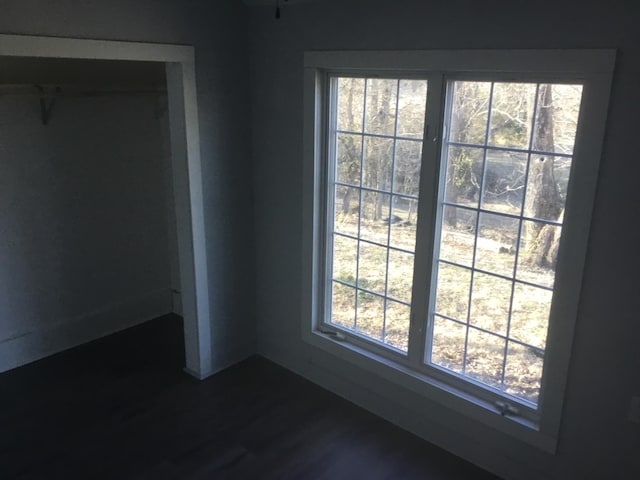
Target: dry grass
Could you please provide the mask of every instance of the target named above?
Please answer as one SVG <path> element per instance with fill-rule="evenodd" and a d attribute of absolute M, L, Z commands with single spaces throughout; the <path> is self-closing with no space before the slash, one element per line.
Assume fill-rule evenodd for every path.
<path fill-rule="evenodd" d="M 432 363 L 470 377 L 524 399 L 536 402 L 538 397 L 551 294 L 548 290 L 516 284 L 511 305 L 512 282 L 490 275 L 475 273 L 472 287 L 470 270 L 440 263 L 437 281 L 436 313 L 459 320 L 459 323 L 436 315 L 433 327 Z M 334 278 L 354 285 L 358 277 L 359 287 L 387 297 L 386 301 L 382 298 L 351 287 L 335 284 L 333 298 L 333 322 L 402 350 L 407 351 L 410 309 L 396 299 L 410 304 L 413 279 L 413 255 L 372 245 L 337 236 L 334 247 Z M 498 225 L 491 228 L 483 228 L 477 242 L 476 265 L 485 270 L 508 276 L 513 274 L 516 257 L 514 250 L 504 246 L 511 227 Z M 415 225 L 388 225 L 383 222 L 363 219 L 360 226 L 360 238 L 412 250 L 415 243 Z M 462 223 L 456 228 L 449 228 L 443 231 L 440 253 L 441 258 L 468 266 L 472 264 L 475 234 Z M 552 287 L 555 272 L 527 265 L 519 260 L 517 278 Z M 339 214 L 336 219 L 336 231 L 358 236 L 357 214 Z M 531 346 L 504 341 L 506 336 Z M 355 312 L 357 294 L 357 322 Z M 473 302 L 469 303 L 470 291 Z"/>

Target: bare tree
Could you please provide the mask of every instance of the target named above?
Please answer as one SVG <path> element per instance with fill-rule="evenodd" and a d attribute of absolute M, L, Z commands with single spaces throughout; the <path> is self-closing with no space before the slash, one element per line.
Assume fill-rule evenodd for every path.
<path fill-rule="evenodd" d="M 395 116 L 391 110 L 391 105 L 393 93 L 392 88 L 395 81 L 374 79 L 369 81 L 368 90 L 368 114 L 370 126 L 370 131 L 391 134 L 388 130 L 395 120 Z M 381 191 L 388 191 L 391 183 L 391 170 L 392 142 L 387 139 L 371 138 L 367 142 L 365 175 L 369 186 Z M 372 218 L 375 220 L 382 220 L 385 195 L 378 193 L 373 194 L 375 206 Z"/>
<path fill-rule="evenodd" d="M 529 178 L 526 195 L 525 212 L 530 217 L 554 221 L 560 220 L 563 214 L 562 198 L 555 176 L 554 156 L 550 155 L 531 160 L 529 168 Z M 527 248 L 525 254 L 525 262 L 541 267 L 551 267 L 555 265 L 560 237 L 560 229 L 552 225 L 544 225 L 540 223 L 529 222 L 526 231 Z M 539 86 L 538 101 L 538 114 L 534 135 L 536 149 L 547 152 L 553 152 L 555 147 L 554 134 L 552 85 L 544 84 Z"/>
<path fill-rule="evenodd" d="M 350 184 L 359 184 L 361 155 L 359 146 L 356 143 L 356 138 L 349 136 L 341 136 L 339 143 L 339 148 L 341 151 L 341 161 L 339 166 L 342 170 L 342 177 Z M 351 131 L 356 130 L 355 126 L 356 124 L 354 114 L 354 96 L 360 97 L 355 100 L 363 103 L 363 92 L 358 87 L 358 81 L 355 79 L 344 79 L 340 94 L 346 93 L 347 96 L 346 109 L 338 114 L 344 119 L 346 129 Z M 355 189 L 347 186 L 344 190 L 344 195 L 342 199 L 342 211 L 345 215 L 350 212 L 351 200 Z"/>
<path fill-rule="evenodd" d="M 488 85 L 476 82 L 456 82 L 449 129 L 452 141 L 463 143 L 476 144 L 483 144 L 489 105 Z M 457 203 L 460 196 L 472 197 L 480 187 L 479 172 L 475 172 L 473 159 L 469 156 L 466 149 L 452 149 L 448 155 L 445 194 L 445 201 L 451 203 Z M 444 221 L 454 228 L 457 224 L 457 216 L 455 207 L 446 206 L 444 210 Z"/>

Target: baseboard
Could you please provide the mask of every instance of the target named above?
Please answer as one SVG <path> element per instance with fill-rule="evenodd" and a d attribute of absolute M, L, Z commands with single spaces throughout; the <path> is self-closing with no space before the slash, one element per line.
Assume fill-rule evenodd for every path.
<path fill-rule="evenodd" d="M 93 312 L 58 323 L 46 329 L 34 331 L 12 338 L 0 343 L 0 372 L 4 372 L 76 346 L 136 325 L 172 312 L 171 291 L 167 289 L 148 293 L 114 305 L 107 306 Z"/>
<path fill-rule="evenodd" d="M 184 372 L 198 380 L 204 380 L 237 364 L 256 354 L 255 352 L 245 347 L 240 347 L 230 352 L 224 352 L 224 354 L 219 354 L 217 360 L 214 364 L 211 369 L 202 372 L 198 372 L 188 368 L 183 369 Z"/>

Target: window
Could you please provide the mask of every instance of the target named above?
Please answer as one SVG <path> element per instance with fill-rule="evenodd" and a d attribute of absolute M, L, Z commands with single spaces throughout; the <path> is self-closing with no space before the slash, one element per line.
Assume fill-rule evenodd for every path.
<path fill-rule="evenodd" d="M 573 325 L 576 314 L 589 218 L 603 129 L 612 58 L 608 52 L 524 52 L 517 60 L 508 52 L 481 55 L 464 52 L 412 52 L 398 58 L 384 53 L 353 56 L 343 53 L 311 53 L 307 59 L 311 111 L 307 141 L 313 194 L 304 213 L 314 213 L 310 228 L 310 298 L 305 328 L 308 339 L 322 346 L 341 338 L 340 344 L 329 347 L 348 358 L 357 355 L 405 374 L 409 382 L 423 381 L 427 395 L 437 389 L 493 412 L 503 421 L 511 421 L 551 436 L 557 426 Z"/>

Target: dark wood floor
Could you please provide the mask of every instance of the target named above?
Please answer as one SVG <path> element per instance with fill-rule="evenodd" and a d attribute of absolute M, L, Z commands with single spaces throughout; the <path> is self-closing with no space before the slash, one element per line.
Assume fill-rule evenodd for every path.
<path fill-rule="evenodd" d="M 168 316 L 0 375 L 0 479 L 305 479 L 496 479 L 479 469 L 407 433 L 262 358 L 254 357 L 200 383 L 182 372 L 183 357 L 181 321 L 176 316 Z"/>

